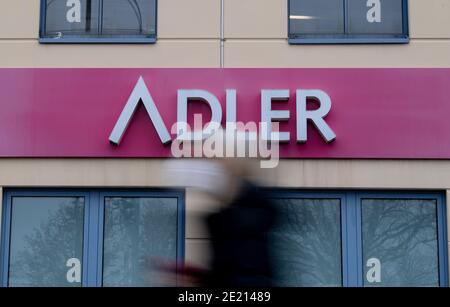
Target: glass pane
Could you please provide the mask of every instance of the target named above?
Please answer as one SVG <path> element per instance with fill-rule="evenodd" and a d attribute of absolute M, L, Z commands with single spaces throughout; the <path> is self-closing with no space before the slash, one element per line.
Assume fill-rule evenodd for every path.
<path fill-rule="evenodd" d="M 278 225 L 272 235 L 273 249 L 273 258 L 275 262 L 275 273 L 277 286 L 342 286 L 341 261 L 341 232 L 340 199 L 276 199 L 281 217 Z"/>
<path fill-rule="evenodd" d="M 402 0 L 373 0 L 369 1 L 365 0 L 348 0 L 348 34 L 374 34 L 385 35 L 402 34 L 403 30 Z"/>
<path fill-rule="evenodd" d="M 162 260 L 175 263 L 177 255 L 177 198 L 121 197 L 105 197 L 105 206 L 104 247 L 103 274 L 103 286 L 175 286 L 175 276 L 171 274 L 167 276 L 158 270 L 157 263 Z"/>
<path fill-rule="evenodd" d="M 104 2 L 103 7 L 103 21 L 102 36 L 145 36 L 154 35 L 156 32 L 156 0 L 109 0 Z"/>
<path fill-rule="evenodd" d="M 364 271 L 364 286 L 439 286 L 438 261 L 437 223 L 437 205 L 435 200 L 415 199 L 362 199 L 362 223 Z"/>
<path fill-rule="evenodd" d="M 11 233 L 9 279 L 9 286 L 81 286 L 81 264 L 83 249 L 83 227 L 84 197 L 13 197 L 12 202 Z"/>
<path fill-rule="evenodd" d="M 98 35 L 98 21 L 100 0 L 48 0 L 45 2 L 46 8 L 45 28 L 46 28 L 45 36 L 55 38 L 65 37 L 96 36 Z"/>
<path fill-rule="evenodd" d="M 331 35 L 336 34 L 344 34 L 344 0 L 290 0 L 290 7 L 289 17 L 290 27 L 290 35 L 303 34 L 327 34 Z"/>

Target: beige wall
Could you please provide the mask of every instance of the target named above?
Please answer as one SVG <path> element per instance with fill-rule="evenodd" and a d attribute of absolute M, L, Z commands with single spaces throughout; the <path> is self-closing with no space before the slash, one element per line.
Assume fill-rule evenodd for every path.
<path fill-rule="evenodd" d="M 223 30 L 225 39 L 223 53 L 224 67 L 450 67 L 450 0 L 409 0 L 409 11 L 411 43 L 406 45 L 320 45 L 311 46 L 287 44 L 287 0 L 223 0 Z M 221 0 L 160 0 L 158 7 L 158 42 L 153 45 L 42 45 L 38 44 L 39 20 L 39 0 L 3 1 L 0 5 L 0 67 L 220 67 Z"/>
<path fill-rule="evenodd" d="M 450 161 L 446 160 L 359 160 L 307 159 L 303 160 L 283 159 L 276 169 L 260 170 L 258 176 L 261 183 L 267 186 L 297 188 L 352 188 L 387 189 L 436 189 L 443 190 L 450 189 Z M 97 186 L 116 187 L 147 187 L 168 186 L 172 184 L 165 181 L 163 175 L 164 159 L 60 159 L 0 158 L 0 187 L 28 187 L 39 186 L 43 187 L 52 186 L 59 187 L 84 186 L 93 187 Z"/>

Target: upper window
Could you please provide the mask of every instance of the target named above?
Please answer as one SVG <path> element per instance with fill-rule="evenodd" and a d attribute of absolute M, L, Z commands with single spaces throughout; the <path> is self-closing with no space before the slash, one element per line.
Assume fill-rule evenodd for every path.
<path fill-rule="evenodd" d="M 147 43 L 154 42 L 156 38 L 156 0 L 41 0 L 41 8 L 42 12 L 41 21 L 41 31 L 40 35 L 41 41 L 45 43 L 52 42 L 70 42 L 75 43 L 104 42 L 109 43 L 120 42 Z"/>
<path fill-rule="evenodd" d="M 407 0 L 289 0 L 289 39 L 290 43 L 302 43 L 306 44 L 311 43 L 407 43 L 408 41 Z"/>

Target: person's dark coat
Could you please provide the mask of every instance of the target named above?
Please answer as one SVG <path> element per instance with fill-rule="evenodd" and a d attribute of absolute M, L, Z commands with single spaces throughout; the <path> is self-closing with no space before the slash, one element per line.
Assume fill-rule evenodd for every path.
<path fill-rule="evenodd" d="M 262 190 L 246 181 L 236 198 L 223 210 L 208 217 L 207 222 L 210 231 L 212 242 L 212 270 L 206 282 L 208 286 L 223 286 L 266 287 L 272 286 L 273 271 L 270 253 L 270 243 L 267 234 L 274 225 L 276 218 L 276 212 L 275 208 Z"/>

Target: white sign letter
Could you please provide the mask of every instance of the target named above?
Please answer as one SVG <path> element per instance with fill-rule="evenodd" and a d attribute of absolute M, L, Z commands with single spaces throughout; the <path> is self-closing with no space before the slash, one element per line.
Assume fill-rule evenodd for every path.
<path fill-rule="evenodd" d="M 219 100 L 212 94 L 203 90 L 178 90 L 177 113 L 177 138 L 181 140 L 204 140 L 213 134 L 220 126 L 222 118 L 222 109 Z M 192 133 L 188 132 L 187 125 L 187 116 L 188 102 L 194 100 L 200 100 L 208 104 L 212 113 L 211 120 L 205 128 L 201 131 L 196 131 Z"/>
<path fill-rule="evenodd" d="M 114 144 L 119 145 L 124 133 L 128 126 L 138 105 L 139 101 L 142 101 L 149 116 L 163 144 L 165 144 L 171 141 L 171 137 L 163 121 L 151 95 L 142 77 L 140 77 L 114 127 L 109 138 L 110 142 Z"/>
<path fill-rule="evenodd" d="M 311 120 L 326 142 L 331 142 L 337 137 L 333 131 L 324 120 L 331 109 L 331 99 L 326 93 L 320 90 L 306 90 L 298 89 L 296 94 L 297 96 L 297 142 L 307 142 L 307 124 L 308 120 Z M 321 105 L 318 109 L 310 111 L 307 110 L 307 99 L 313 99 Z"/>
<path fill-rule="evenodd" d="M 71 8 L 67 11 L 66 18 L 69 23 L 80 23 L 81 21 L 81 5 L 80 0 L 67 0 L 66 5 L 68 7 L 70 7 Z"/>
<path fill-rule="evenodd" d="M 272 101 L 278 101 L 287 102 L 289 98 L 289 90 L 264 90 L 264 88 L 261 92 L 261 123 L 265 123 L 265 130 L 262 136 L 262 140 L 272 140 L 282 142 L 290 142 L 290 132 L 278 132 L 272 133 L 272 121 L 285 121 L 289 120 L 290 114 L 289 110 L 272 110 Z"/>

